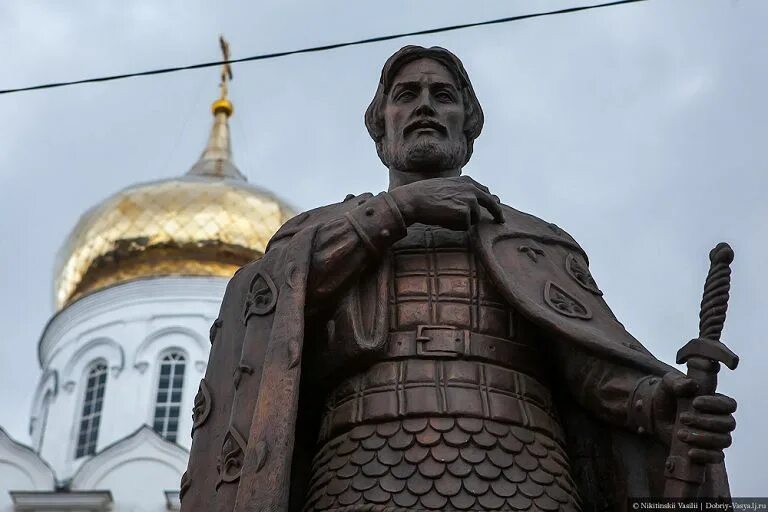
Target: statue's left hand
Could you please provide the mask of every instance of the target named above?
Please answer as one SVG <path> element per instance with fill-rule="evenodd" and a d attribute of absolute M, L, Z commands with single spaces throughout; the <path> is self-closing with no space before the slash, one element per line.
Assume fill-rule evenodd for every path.
<path fill-rule="evenodd" d="M 656 389 L 653 396 L 653 416 L 656 432 L 665 443 L 670 444 L 673 435 L 690 445 L 689 455 L 692 461 L 704 464 L 720 462 L 724 458 L 723 450 L 732 444 L 731 432 L 735 429 L 736 424 L 733 414 L 737 408 L 736 400 L 721 394 L 695 396 L 698 386 L 695 381 L 682 375 L 670 372 L 666 374 Z M 680 413 L 680 425 L 675 432 L 677 405 L 680 398 L 689 398 L 694 396 L 691 410 Z"/>

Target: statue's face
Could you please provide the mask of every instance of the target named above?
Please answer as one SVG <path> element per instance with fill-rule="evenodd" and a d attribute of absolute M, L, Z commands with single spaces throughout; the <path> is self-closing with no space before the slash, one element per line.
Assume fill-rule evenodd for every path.
<path fill-rule="evenodd" d="M 465 113 L 462 94 L 452 73 L 442 64 L 432 59 L 424 58 L 409 63 L 402 67 L 396 75 L 389 91 L 384 109 L 385 133 L 381 142 L 384 159 L 390 167 L 406 172 L 433 173 L 462 167 L 467 150 L 466 139 L 463 132 Z"/>

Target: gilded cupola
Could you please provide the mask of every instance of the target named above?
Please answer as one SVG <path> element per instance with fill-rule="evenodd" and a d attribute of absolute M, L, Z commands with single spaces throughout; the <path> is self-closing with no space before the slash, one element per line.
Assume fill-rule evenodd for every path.
<path fill-rule="evenodd" d="M 262 255 L 270 238 L 285 221 L 295 214 L 290 207 L 270 192 L 250 184 L 233 162 L 228 120 L 235 110 L 228 97 L 228 83 L 232 75 L 228 64 L 222 70 L 220 97 L 212 104 L 213 124 L 208 142 L 200 158 L 187 173 L 179 177 L 134 185 L 118 192 L 86 212 L 66 240 L 58 256 L 55 269 L 55 305 L 58 310 L 80 297 L 109 286 L 135 279 L 169 275 L 212 276 L 229 277 L 241 266 Z M 222 38 L 222 48 L 228 61 L 228 47 Z"/>

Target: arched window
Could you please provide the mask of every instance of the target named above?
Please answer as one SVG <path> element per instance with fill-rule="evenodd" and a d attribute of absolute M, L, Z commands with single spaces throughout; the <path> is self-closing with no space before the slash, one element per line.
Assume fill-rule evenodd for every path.
<path fill-rule="evenodd" d="M 180 352 L 172 352 L 162 357 L 154 417 L 153 429 L 169 441 L 175 442 L 177 437 L 185 367 L 185 358 Z"/>
<path fill-rule="evenodd" d="M 79 428 L 79 434 L 77 439 L 76 458 L 78 458 L 95 453 L 102 410 L 107 376 L 107 367 L 105 363 L 100 362 L 91 366 L 88 373 Z"/>

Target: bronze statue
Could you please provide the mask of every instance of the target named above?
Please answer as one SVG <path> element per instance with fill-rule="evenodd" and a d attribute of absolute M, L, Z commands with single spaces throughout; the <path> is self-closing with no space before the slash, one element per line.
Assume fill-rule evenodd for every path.
<path fill-rule="evenodd" d="M 586 253 L 563 229 L 505 205 L 484 186 L 461 172 L 483 127 L 483 113 L 461 61 L 446 49 L 404 46 L 384 66 L 376 93 L 364 121 L 390 176 L 389 192 L 348 197 L 342 202 L 305 212 L 288 221 L 274 236 L 263 258 L 242 268 L 229 283 L 219 318 L 211 328 L 212 355 L 195 404 L 194 438 L 188 471 L 181 482 L 183 511 L 244 511 L 577 510 L 624 510 L 627 497 L 663 495 L 666 459 L 672 438 L 684 443 L 677 468 L 668 463 L 666 478 L 684 478 L 690 468 L 707 468 L 703 483 L 689 482 L 699 496 L 729 496 L 722 449 L 730 445 L 736 401 L 722 395 L 697 396 L 698 383 L 653 357 L 614 317 L 589 271 Z M 676 417 L 678 400 L 686 400 L 686 413 Z M 689 347 L 685 358 L 700 354 Z"/>

